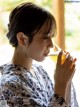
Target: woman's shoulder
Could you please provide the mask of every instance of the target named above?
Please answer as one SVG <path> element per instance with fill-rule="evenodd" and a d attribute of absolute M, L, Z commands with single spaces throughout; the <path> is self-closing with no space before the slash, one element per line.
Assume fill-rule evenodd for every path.
<path fill-rule="evenodd" d="M 15 64 L 9 63 L 5 64 L 0 66 L 0 71 L 2 74 L 2 75 L 6 74 L 4 75 L 8 74 L 15 73 L 15 74 L 21 72 L 23 70 L 21 66 Z"/>
<path fill-rule="evenodd" d="M 1 72 L 0 80 L 0 84 L 4 85 L 3 86 L 7 85 L 8 86 L 13 84 L 16 85 L 18 83 L 20 83 L 20 79 L 19 78 L 16 74 L 16 70 L 20 70 L 21 69 L 16 66 L 17 65 L 8 64 L 3 64 L 5 65 L 1 65 L 0 68 L 0 74 Z M 14 73 L 14 71 L 15 71 L 15 72 Z"/>

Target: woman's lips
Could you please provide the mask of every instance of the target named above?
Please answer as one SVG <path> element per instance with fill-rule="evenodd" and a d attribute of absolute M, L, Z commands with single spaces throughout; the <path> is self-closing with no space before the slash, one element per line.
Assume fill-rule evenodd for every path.
<path fill-rule="evenodd" d="M 48 56 L 49 52 L 48 52 L 43 55 Z"/>
<path fill-rule="evenodd" d="M 48 56 L 48 54 L 44 54 L 44 56 Z"/>

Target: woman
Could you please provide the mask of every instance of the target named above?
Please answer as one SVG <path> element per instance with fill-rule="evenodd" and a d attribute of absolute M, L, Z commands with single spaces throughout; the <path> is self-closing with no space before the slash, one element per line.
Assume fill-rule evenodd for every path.
<path fill-rule="evenodd" d="M 9 26 L 8 24 L 9 29 L 7 35 L 8 38 L 10 43 L 14 48 L 15 46 L 14 54 L 10 63 L 3 65 L 0 67 L 2 74 L 0 85 L 1 90 L 0 101 L 4 101 L 5 99 L 5 104 L 10 107 L 70 107 L 70 105 L 67 101 L 67 91 L 75 71 L 75 59 L 72 58 L 69 53 L 66 54 L 66 58 L 64 64 L 61 64 L 61 57 L 63 53 L 62 50 L 59 54 L 54 78 L 55 83 L 54 88 L 50 79 L 45 70 L 41 66 L 33 64 L 33 60 L 35 60 L 39 62 L 43 61 L 48 55 L 50 48 L 54 47 L 54 45 L 51 40 L 54 36 L 56 31 L 56 23 L 54 17 L 47 11 L 36 5 L 32 3 L 23 3 L 15 8 L 11 13 L 9 19 Z M 75 101 L 76 103 L 76 98 Z"/>

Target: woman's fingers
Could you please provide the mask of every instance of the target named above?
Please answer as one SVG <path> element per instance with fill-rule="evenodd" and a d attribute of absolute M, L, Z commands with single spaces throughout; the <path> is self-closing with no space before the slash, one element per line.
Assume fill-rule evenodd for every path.
<path fill-rule="evenodd" d="M 75 64 L 72 64 L 70 71 L 73 72 L 75 69 Z"/>
<path fill-rule="evenodd" d="M 66 69 L 71 69 L 72 67 L 75 63 L 77 59 L 76 58 L 72 59 L 74 58 L 70 55 L 71 54 L 67 52 L 66 54 L 66 58 L 63 64 L 63 67 Z"/>
<path fill-rule="evenodd" d="M 57 64 L 56 67 L 55 78 L 55 82 L 58 83 L 59 81 L 60 85 L 62 82 L 62 84 L 66 84 L 70 81 L 71 81 L 75 72 L 75 67 L 76 57 L 74 60 L 73 57 L 67 52 L 65 53 L 65 57 L 66 55 L 65 60 L 63 64 L 61 64 L 62 56 L 64 54 L 63 51 L 61 51 L 58 56 Z"/>
<path fill-rule="evenodd" d="M 60 65 L 61 65 L 61 60 L 63 52 L 62 50 L 61 50 L 58 56 L 57 62 L 57 66 Z"/>
<path fill-rule="evenodd" d="M 70 64 L 70 68 L 71 70 L 73 66 L 74 68 L 75 64 L 75 63 L 77 59 L 75 59 L 77 58 L 73 59 L 71 65 Z"/>
<path fill-rule="evenodd" d="M 70 54 L 68 52 L 65 56 L 65 60 L 63 64 L 62 65 L 64 68 L 65 66 L 65 70 L 69 62 L 70 58 Z"/>

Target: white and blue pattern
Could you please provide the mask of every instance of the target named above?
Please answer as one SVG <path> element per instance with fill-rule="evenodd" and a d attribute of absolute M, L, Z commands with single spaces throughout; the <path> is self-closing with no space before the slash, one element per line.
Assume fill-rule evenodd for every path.
<path fill-rule="evenodd" d="M 36 77 L 31 74 L 27 69 L 20 67 L 22 66 L 11 64 L 6 64 L 0 67 L 0 72 L 1 70 L 2 75 L 0 79 L 0 104 L 4 103 L 5 100 L 6 102 L 6 104 L 0 105 L 0 107 L 70 107 L 67 102 L 66 103 L 64 99 L 53 92 L 53 85 L 49 77 L 42 67 L 40 66 L 33 65 L 33 68 L 35 72 Z M 75 107 L 77 107 L 76 105 Z"/>

